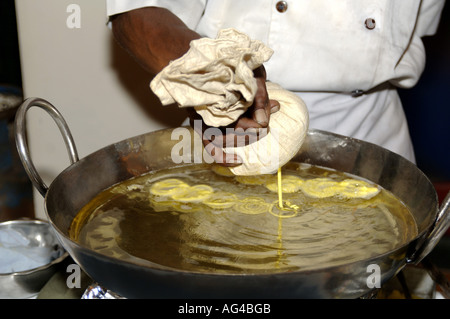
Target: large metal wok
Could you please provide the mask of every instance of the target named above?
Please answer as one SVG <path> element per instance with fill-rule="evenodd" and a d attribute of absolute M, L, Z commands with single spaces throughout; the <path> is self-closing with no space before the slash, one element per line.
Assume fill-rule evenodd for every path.
<path fill-rule="evenodd" d="M 394 276 L 408 263 L 417 263 L 432 250 L 449 226 L 450 195 L 439 211 L 436 191 L 426 176 L 413 164 L 402 157 L 378 146 L 351 138 L 311 129 L 302 148 L 293 160 L 327 167 L 357 175 L 372 181 L 391 191 L 409 206 L 417 222 L 419 233 L 414 240 L 396 249 L 370 259 L 327 268 L 318 265 L 314 270 L 267 274 L 222 274 L 179 271 L 158 266 L 144 266 L 105 256 L 81 246 L 69 238 L 68 229 L 73 219 L 80 209 L 102 190 L 114 184 L 151 171 L 175 167 L 171 159 L 171 148 L 179 141 L 171 141 L 171 129 L 162 130 L 134 137 L 103 148 L 79 160 L 69 129 L 58 111 L 47 101 L 37 98 L 25 100 L 18 111 L 16 118 L 16 142 L 23 163 L 31 180 L 45 199 L 46 213 L 63 246 L 87 274 L 101 285 L 124 297 L 134 298 L 352 298 L 363 296 L 374 290 L 373 275 L 379 275 L 381 285 Z M 55 178 L 49 187 L 43 183 L 30 158 L 25 136 L 25 114 L 31 106 L 37 106 L 47 111 L 57 123 L 65 140 L 72 164 Z M 374 273 L 374 265 L 379 268 L 380 273 Z"/>

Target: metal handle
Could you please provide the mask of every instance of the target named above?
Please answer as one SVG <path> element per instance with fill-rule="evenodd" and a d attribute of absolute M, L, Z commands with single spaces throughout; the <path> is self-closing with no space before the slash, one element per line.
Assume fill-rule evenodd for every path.
<path fill-rule="evenodd" d="M 46 111 L 50 115 L 57 125 L 62 135 L 72 164 L 78 161 L 78 156 L 75 144 L 73 138 L 65 120 L 56 108 L 46 100 L 39 98 L 27 98 L 21 105 L 16 112 L 15 123 L 15 136 L 18 153 L 27 174 L 35 187 L 44 198 L 48 189 L 48 188 L 38 173 L 30 157 L 26 135 L 26 113 L 28 109 L 34 106 L 38 107 Z"/>
<path fill-rule="evenodd" d="M 424 240 L 421 245 L 412 255 L 408 260 L 409 263 L 417 264 L 423 260 L 432 250 L 434 248 L 450 226 L 450 191 L 445 198 L 438 213 L 436 220 L 431 231 Z"/>

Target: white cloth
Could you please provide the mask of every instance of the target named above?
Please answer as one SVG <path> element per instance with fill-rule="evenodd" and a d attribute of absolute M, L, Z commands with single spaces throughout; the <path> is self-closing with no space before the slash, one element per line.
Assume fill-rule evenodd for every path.
<path fill-rule="evenodd" d="M 219 30 L 232 27 L 247 34 L 252 38 L 263 42 L 275 52 L 265 65 L 269 80 L 278 83 L 284 88 L 298 93 L 307 103 L 310 114 L 310 128 L 317 128 L 348 135 L 381 145 L 414 161 L 409 132 L 398 95 L 387 83 L 406 88 L 415 85 L 425 66 L 425 53 L 421 37 L 433 34 L 436 30 L 445 0 L 351 0 L 335 1 L 317 0 L 287 1 L 287 10 L 281 14 L 276 8 L 277 1 L 261 0 L 236 1 L 226 0 L 107 0 L 107 14 L 112 15 L 145 6 L 157 6 L 169 9 L 193 29 L 203 36 L 214 38 Z M 366 92 L 377 87 L 385 88 L 385 90 L 375 90 L 363 96 L 353 97 L 351 93 L 358 90 Z M 366 28 L 366 19 L 374 19 L 375 29 Z M 324 109 L 333 111 L 328 114 L 321 114 Z M 390 124 L 386 124 L 387 114 L 391 114 L 389 120 Z M 338 118 L 346 119 L 339 123 Z"/>
<path fill-rule="evenodd" d="M 226 126 L 236 121 L 252 105 L 257 89 L 257 84 L 252 71 L 260 66 L 269 59 L 274 52 L 261 42 L 250 39 L 247 35 L 234 29 L 224 29 L 219 32 L 217 38 L 213 39 L 205 37 L 191 42 L 189 51 L 180 58 L 170 63 L 153 79 L 150 85 L 151 89 L 159 98 L 163 105 L 177 103 L 179 107 L 193 107 L 202 117 L 204 122 L 210 126 Z"/>

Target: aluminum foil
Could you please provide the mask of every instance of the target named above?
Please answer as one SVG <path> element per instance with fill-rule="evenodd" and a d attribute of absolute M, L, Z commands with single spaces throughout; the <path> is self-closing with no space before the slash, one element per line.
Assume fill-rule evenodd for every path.
<path fill-rule="evenodd" d="M 82 299 L 124 299 L 126 298 L 122 297 L 115 293 L 105 288 L 104 288 L 97 284 L 93 284 L 88 287 L 83 294 L 81 298 Z"/>

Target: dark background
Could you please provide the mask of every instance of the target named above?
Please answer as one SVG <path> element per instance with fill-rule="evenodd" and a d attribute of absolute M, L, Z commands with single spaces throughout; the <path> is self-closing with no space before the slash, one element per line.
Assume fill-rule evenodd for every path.
<path fill-rule="evenodd" d="M 14 2 L 13 0 L 0 0 L 0 29 L 1 34 L 0 38 L 1 43 L 0 48 L 0 85 L 12 85 L 20 88 L 22 83 L 20 69 L 19 50 L 17 36 L 16 20 Z"/>
<path fill-rule="evenodd" d="M 437 32 L 434 36 L 423 39 L 427 54 L 425 70 L 417 85 L 411 89 L 399 91 L 403 103 L 415 149 L 418 167 L 422 169 L 433 181 L 442 182 L 450 182 L 450 66 L 450 4 L 447 0 L 445 5 Z"/>

